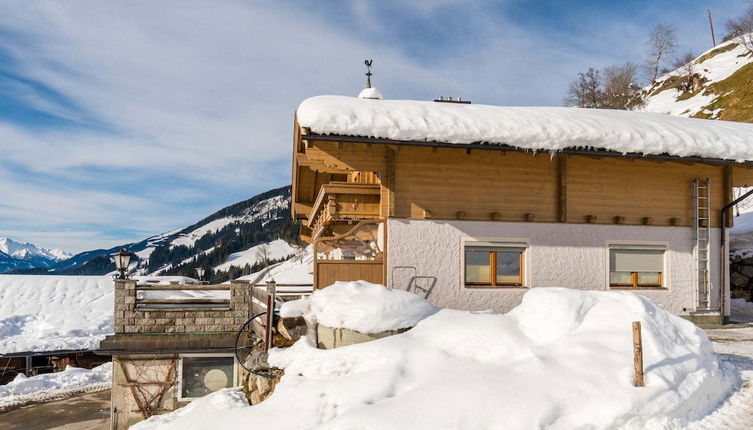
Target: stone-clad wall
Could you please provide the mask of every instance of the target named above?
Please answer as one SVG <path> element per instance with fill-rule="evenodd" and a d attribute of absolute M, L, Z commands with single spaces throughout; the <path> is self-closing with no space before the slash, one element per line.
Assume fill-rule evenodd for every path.
<path fill-rule="evenodd" d="M 228 332 L 237 331 L 241 325 L 247 322 L 251 300 L 251 285 L 246 281 L 233 281 L 230 285 L 230 308 L 226 310 L 216 310 L 188 309 L 184 308 L 173 310 L 162 309 L 156 310 L 135 310 L 137 288 L 135 280 L 115 280 L 114 304 L 115 324 L 115 334 L 164 333 Z"/>
<path fill-rule="evenodd" d="M 739 297 L 748 299 L 749 300 L 753 299 L 753 256 L 742 257 L 742 256 L 732 254 L 730 261 L 730 281 L 732 294 L 733 298 Z"/>

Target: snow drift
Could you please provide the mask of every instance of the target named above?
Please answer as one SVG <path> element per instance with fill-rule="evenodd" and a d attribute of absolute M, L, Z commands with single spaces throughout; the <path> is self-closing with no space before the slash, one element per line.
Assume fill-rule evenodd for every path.
<path fill-rule="evenodd" d="M 20 352 L 97 349 L 100 341 L 107 335 L 113 333 L 113 281 L 111 277 L 103 276 L 62 276 L 0 275 L 0 355 Z"/>
<path fill-rule="evenodd" d="M 311 296 L 298 300 L 284 303 L 280 310 L 282 317 L 306 316 L 308 321 L 315 322 L 333 328 L 344 328 L 365 333 L 375 333 L 413 327 L 420 321 L 439 310 L 422 298 L 410 292 L 388 288 L 364 281 L 346 282 L 338 281 L 330 287 L 315 291 Z"/>
<path fill-rule="evenodd" d="M 239 407 L 230 390 L 215 393 L 190 405 L 203 413 L 175 413 L 150 419 L 134 429 L 176 429 L 231 428 L 252 423 L 256 427 L 273 426 L 277 429 L 497 429 L 533 429 L 616 428 L 641 429 L 678 428 L 709 413 L 721 401 L 734 383 L 725 377 L 706 334 L 691 323 L 665 311 L 649 300 L 629 292 L 602 292 L 552 288 L 534 288 L 525 295 L 522 304 L 507 315 L 444 309 L 429 315 L 405 333 L 365 343 L 329 350 L 317 350 L 311 340 L 303 338 L 291 348 L 271 351 L 269 362 L 286 370 L 272 397 L 257 406 Z M 632 386 L 631 321 L 642 321 L 646 388 Z M 212 410 L 215 403 L 222 412 Z"/>
<path fill-rule="evenodd" d="M 29 377 L 20 374 L 12 381 L 5 385 L 0 385 L 0 409 L 17 401 L 22 398 L 26 398 L 43 393 L 53 393 L 57 391 L 69 390 L 77 388 L 83 388 L 94 385 L 109 384 L 112 378 L 112 363 L 106 363 L 93 369 L 83 369 L 76 367 L 68 366 L 62 372 L 50 373 Z"/>

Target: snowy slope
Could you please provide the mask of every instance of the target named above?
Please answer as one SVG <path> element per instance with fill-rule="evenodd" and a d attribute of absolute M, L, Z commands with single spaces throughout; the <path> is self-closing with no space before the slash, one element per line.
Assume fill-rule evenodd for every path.
<path fill-rule="evenodd" d="M 97 349 L 100 340 L 113 332 L 113 278 L 98 276 L 56 276 L 0 275 L 0 354 L 5 354 L 29 351 L 45 351 L 87 349 Z"/>
<path fill-rule="evenodd" d="M 296 111 L 299 124 L 310 129 L 312 133 L 371 137 L 419 142 L 440 142 L 457 144 L 472 143 L 503 144 L 523 149 L 554 152 L 571 148 L 591 148 L 609 150 L 622 153 L 663 154 L 737 160 L 753 160 L 753 125 L 721 121 L 708 121 L 663 115 L 655 113 L 560 107 L 509 107 L 402 100 L 370 100 L 340 96 L 319 96 L 304 100 Z"/>
<path fill-rule="evenodd" d="M 248 280 L 254 283 L 262 283 L 273 280 L 279 284 L 313 285 L 313 247 L 310 245 L 303 249 L 297 249 L 294 255 L 286 261 L 271 266 L 267 269 L 245 276 L 237 278 L 241 280 Z"/>
<path fill-rule="evenodd" d="M 247 406 L 236 390 L 224 390 L 193 402 L 190 409 L 153 417 L 133 429 L 177 429 L 234 428 L 253 423 L 254 427 L 273 427 L 277 429 L 418 429 L 678 429 L 710 413 L 727 395 L 740 376 L 735 372 L 725 374 L 706 334 L 690 322 L 670 314 L 648 300 L 629 292 L 603 292 L 553 288 L 535 288 L 526 293 L 522 304 L 507 315 L 445 309 L 428 313 L 412 330 L 390 337 L 331 350 L 320 350 L 305 336 L 291 348 L 271 350 L 269 362 L 286 371 L 271 397 L 256 406 Z M 646 388 L 635 388 L 633 382 L 631 321 L 642 321 Z M 372 310 L 379 307 L 380 297 L 396 305 L 389 292 L 369 294 Z M 421 307 L 404 300 L 403 305 L 419 313 Z M 338 307 L 338 299 L 323 304 Z M 352 325 L 346 314 L 343 326 Z"/>
<path fill-rule="evenodd" d="M 645 104 L 640 110 L 647 112 L 662 113 L 679 116 L 718 119 L 749 122 L 753 121 L 749 104 L 751 93 L 750 76 L 753 71 L 753 57 L 738 40 L 734 39 L 721 44 L 697 57 L 693 62 L 693 71 L 700 85 L 696 91 L 688 91 L 682 86 L 686 82 L 687 73 L 682 67 L 659 78 L 652 86 L 645 89 Z"/>
<path fill-rule="evenodd" d="M 263 263 L 266 257 L 266 261 L 276 260 L 280 260 L 291 256 L 297 252 L 298 248 L 292 246 L 283 240 L 278 239 L 271 242 L 255 246 L 243 251 L 230 254 L 226 262 L 215 267 L 214 270 L 227 270 L 232 266 L 242 268 L 247 264 L 252 267 L 258 263 Z"/>

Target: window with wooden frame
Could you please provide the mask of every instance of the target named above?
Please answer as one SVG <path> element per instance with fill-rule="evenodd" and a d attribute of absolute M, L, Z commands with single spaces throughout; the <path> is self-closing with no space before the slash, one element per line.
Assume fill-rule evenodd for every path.
<path fill-rule="evenodd" d="M 512 287 L 524 285 L 524 257 L 527 244 L 523 243 L 491 242 L 466 242 L 464 246 L 465 261 L 464 266 L 464 281 L 466 287 Z"/>
<path fill-rule="evenodd" d="M 664 255 L 666 250 L 665 246 L 639 245 L 609 245 L 609 279 L 610 287 L 617 288 L 662 288 L 664 283 Z"/>

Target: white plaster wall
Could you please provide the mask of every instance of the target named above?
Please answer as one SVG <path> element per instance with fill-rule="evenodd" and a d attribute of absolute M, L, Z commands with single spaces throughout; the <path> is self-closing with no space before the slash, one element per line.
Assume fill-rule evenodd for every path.
<path fill-rule="evenodd" d="M 518 304 L 528 288 L 543 287 L 563 287 L 594 290 L 608 290 L 608 243 L 656 243 L 666 245 L 665 290 L 636 290 L 641 294 L 650 298 L 675 314 L 686 314 L 695 309 L 693 278 L 692 229 L 683 227 L 637 226 L 552 223 L 519 223 L 484 221 L 420 220 L 388 219 L 388 235 L 387 284 L 392 287 L 404 289 L 412 275 L 436 277 L 437 283 L 428 300 L 440 306 L 470 310 L 493 309 L 500 312 L 507 312 Z M 526 254 L 525 288 L 511 288 L 482 290 L 464 288 L 462 280 L 462 241 L 469 240 L 525 240 L 529 245 Z M 719 229 L 712 229 L 711 258 L 712 306 L 718 304 L 719 260 Z"/>

